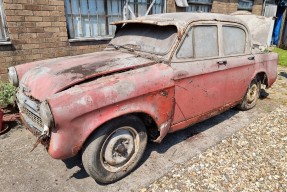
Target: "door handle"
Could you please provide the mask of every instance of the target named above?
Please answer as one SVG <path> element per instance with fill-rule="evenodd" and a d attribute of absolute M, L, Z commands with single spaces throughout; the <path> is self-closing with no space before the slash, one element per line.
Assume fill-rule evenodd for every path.
<path fill-rule="evenodd" d="M 227 63 L 227 61 L 225 60 L 223 61 L 218 61 L 217 64 L 220 65 L 226 65 Z"/>
<path fill-rule="evenodd" d="M 247 58 L 250 60 L 254 60 L 255 58 L 255 56 L 252 56 Z"/>

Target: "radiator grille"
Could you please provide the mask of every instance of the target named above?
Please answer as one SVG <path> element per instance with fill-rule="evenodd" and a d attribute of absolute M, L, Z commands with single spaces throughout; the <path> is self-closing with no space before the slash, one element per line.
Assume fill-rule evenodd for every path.
<path fill-rule="evenodd" d="M 43 126 L 42 119 L 30 111 L 24 106 L 23 109 L 23 111 L 22 111 L 29 119 L 35 123 L 40 127 L 42 128 Z"/>

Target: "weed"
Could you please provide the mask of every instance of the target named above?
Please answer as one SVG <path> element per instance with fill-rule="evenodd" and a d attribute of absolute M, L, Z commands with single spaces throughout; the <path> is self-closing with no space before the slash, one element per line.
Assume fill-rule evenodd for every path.
<path fill-rule="evenodd" d="M 14 102 L 15 95 L 16 91 L 16 88 L 12 85 L 9 83 L 0 82 L 0 107 L 2 108 L 6 107 L 10 104 L 13 104 Z"/>
<path fill-rule="evenodd" d="M 282 66 L 286 66 L 287 68 L 287 50 L 284 50 L 279 48 L 275 48 L 274 47 L 273 52 L 275 52 L 279 54 L 279 57 L 278 64 Z"/>

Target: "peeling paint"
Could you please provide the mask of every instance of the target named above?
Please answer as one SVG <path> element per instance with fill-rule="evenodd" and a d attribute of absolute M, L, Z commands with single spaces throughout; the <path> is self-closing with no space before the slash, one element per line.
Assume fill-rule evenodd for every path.
<path fill-rule="evenodd" d="M 186 58 L 182 59 L 173 57 L 188 26 L 196 21 L 200 24 L 220 21 L 232 24 L 237 24 L 244 28 L 245 23 L 235 17 L 217 14 L 180 13 L 146 16 L 135 20 L 125 21 L 114 23 L 120 25 L 127 23 L 145 23 L 157 25 L 176 25 L 178 30 L 178 39 L 166 55 L 162 57 L 154 54 L 120 51 L 116 49 L 106 49 L 105 51 L 77 56 L 35 62 L 15 67 L 21 80 L 17 95 L 18 104 L 20 109 L 22 118 L 28 128 L 37 135 L 41 135 L 43 126 L 38 129 L 35 123 L 42 124 L 38 106 L 44 101 L 48 101 L 56 126 L 50 130 L 50 137 L 45 140 L 38 140 L 48 148 L 48 152 L 53 158 L 60 159 L 71 157 L 78 153 L 88 137 L 103 124 L 115 118 L 131 114 L 142 116 L 146 119 L 150 119 L 161 134 L 153 141 L 159 144 L 168 133 L 176 131 L 220 113 L 238 104 L 242 99 L 250 83 L 258 73 L 266 74 L 266 83 L 269 88 L 274 82 L 277 76 L 276 69 L 278 55 L 274 53 L 256 54 L 251 53 L 250 44 L 246 41 L 246 54 L 228 57 L 224 56 L 225 65 L 218 65 L 223 56 L 222 47 L 219 43 L 220 53 L 217 58 Z M 31 105 L 28 111 L 24 115 L 23 106 Z M 34 122 L 30 122 L 29 117 L 34 118 Z M 249 59 L 252 55 L 255 59 Z M 248 40 L 252 37 L 249 35 Z"/>

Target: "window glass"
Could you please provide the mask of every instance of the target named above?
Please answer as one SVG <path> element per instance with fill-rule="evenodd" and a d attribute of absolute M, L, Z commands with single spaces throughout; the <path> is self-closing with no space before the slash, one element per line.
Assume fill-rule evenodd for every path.
<path fill-rule="evenodd" d="M 6 31 L 5 20 L 4 20 L 5 18 L 3 9 L 3 5 L 2 0 L 0 0 L 0 41 L 7 41 L 7 35 Z"/>
<path fill-rule="evenodd" d="M 168 52 L 173 44 L 177 37 L 177 28 L 174 26 L 161 26 L 146 24 L 128 23 L 121 28 L 116 34 L 114 39 L 112 39 L 110 43 L 116 46 L 130 47 L 138 51 L 147 52 L 156 54 L 163 55 Z"/>
<path fill-rule="evenodd" d="M 243 54 L 245 51 L 246 39 L 246 35 L 244 30 L 240 28 L 236 27 L 228 26 L 223 26 L 223 38 L 224 54 L 226 55 L 239 54 Z"/>
<path fill-rule="evenodd" d="M 238 10 L 243 10 L 252 11 L 252 8 L 254 0 L 238 0 Z"/>
<path fill-rule="evenodd" d="M 189 58 L 193 57 L 193 50 L 192 33 L 192 28 L 191 28 L 185 37 L 185 38 L 181 46 L 179 52 L 178 50 L 177 57 L 180 58 Z"/>
<path fill-rule="evenodd" d="M 65 4 L 67 21 L 68 30 L 70 38 L 78 38 L 101 37 L 113 37 L 115 30 L 115 26 L 109 24 L 112 22 L 122 20 L 123 18 L 128 19 L 132 19 L 133 17 L 144 16 L 149 9 L 149 14 L 162 13 L 163 11 L 164 0 L 155 0 L 152 5 L 153 0 L 130 0 L 128 3 L 128 7 L 125 7 L 125 0 L 65 0 Z M 127 12 L 123 13 L 124 9 Z M 151 9 L 149 8 L 152 3 Z"/>
<path fill-rule="evenodd" d="M 197 58 L 210 57 L 217 56 L 219 55 L 218 46 L 218 36 L 217 27 L 215 26 L 197 26 L 193 28 L 194 34 L 194 57 Z"/>
<path fill-rule="evenodd" d="M 186 8 L 186 12 L 210 12 L 211 10 L 212 4 L 212 0 L 189 0 L 188 3 L 189 7 Z"/>

